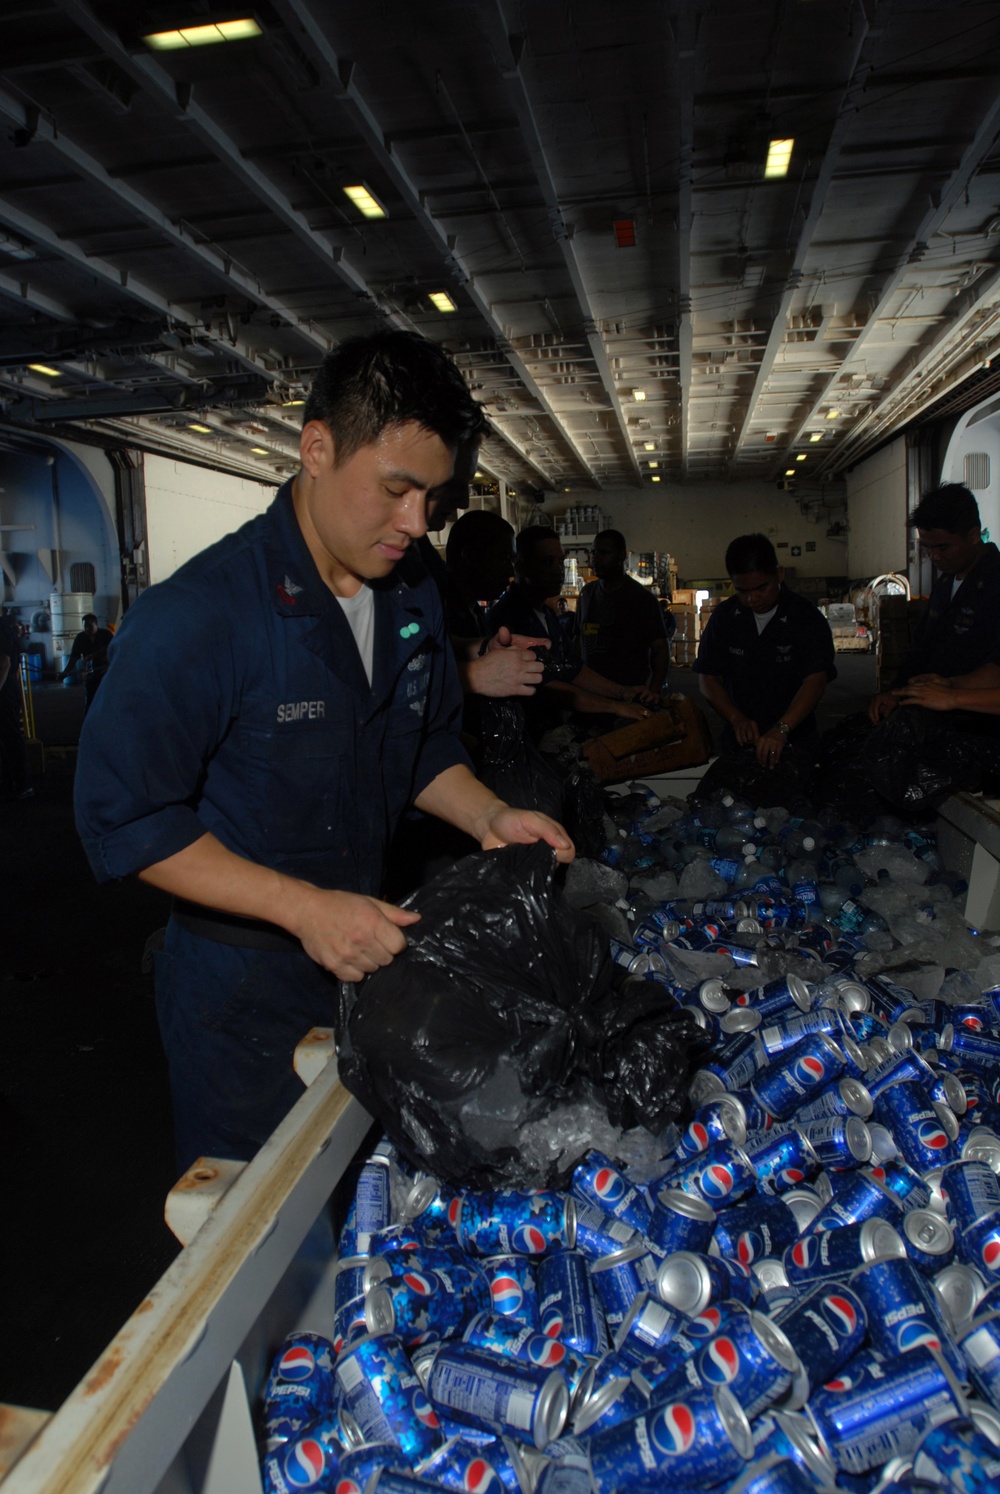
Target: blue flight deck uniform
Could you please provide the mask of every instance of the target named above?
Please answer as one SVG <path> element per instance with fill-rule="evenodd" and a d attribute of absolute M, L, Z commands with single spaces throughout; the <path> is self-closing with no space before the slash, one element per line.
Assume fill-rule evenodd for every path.
<path fill-rule="evenodd" d="M 719 604 L 711 614 L 700 643 L 694 671 L 719 678 L 734 705 L 764 733 L 777 723 L 808 675 L 824 671 L 829 682 L 836 677 L 833 640 L 828 622 L 812 603 L 781 585 L 774 614 L 759 634 L 755 613 L 734 595 Z M 816 734 L 815 716 L 813 712 L 788 735 L 794 744 Z"/>
<path fill-rule="evenodd" d="M 1000 616 L 1000 552 L 995 544 L 988 542 L 953 596 L 954 576 L 941 574 L 931 590 L 929 603 L 893 688 L 899 688 L 916 675 L 930 672 L 950 676 L 968 674 L 988 661 L 995 661 L 997 621 Z"/>
<path fill-rule="evenodd" d="M 343 609 L 320 578 L 296 521 L 288 482 L 266 512 L 197 556 L 166 581 L 144 593 L 126 615 L 111 648 L 109 673 L 84 723 L 76 779 L 77 824 L 91 865 L 102 882 L 131 875 L 184 849 L 208 831 L 241 857 L 322 887 L 379 895 L 386 845 L 401 814 L 436 776 L 467 759 L 457 736 L 462 701 L 436 588 L 415 557 L 406 557 L 389 577 L 372 583 L 375 613 L 371 686 Z M 312 1025 L 331 1025 L 337 984 L 283 929 L 176 902 L 156 971 L 158 1013 L 171 1075 L 179 1160 L 184 1168 L 200 1153 L 247 1159 L 265 1139 L 302 1091 L 291 1065 L 294 1046 Z"/>

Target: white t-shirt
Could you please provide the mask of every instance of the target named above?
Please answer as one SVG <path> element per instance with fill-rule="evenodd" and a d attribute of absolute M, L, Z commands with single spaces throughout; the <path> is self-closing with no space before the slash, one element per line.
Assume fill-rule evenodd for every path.
<path fill-rule="evenodd" d="M 774 617 L 778 609 L 777 605 L 765 613 L 754 613 L 754 616 L 757 629 L 759 635 Z"/>
<path fill-rule="evenodd" d="M 371 589 L 363 583 L 357 593 L 351 597 L 337 596 L 337 600 L 342 608 L 355 640 L 370 685 L 372 681 L 374 636 L 374 598 Z"/>

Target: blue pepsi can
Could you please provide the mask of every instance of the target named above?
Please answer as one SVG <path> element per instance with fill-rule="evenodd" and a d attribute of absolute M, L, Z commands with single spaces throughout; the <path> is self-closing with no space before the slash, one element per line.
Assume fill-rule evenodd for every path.
<path fill-rule="evenodd" d="M 667 1479 L 682 1487 L 703 1487 L 732 1478 L 752 1456 L 753 1441 L 746 1415 L 731 1392 L 723 1386 L 711 1391 L 690 1391 L 650 1411 L 597 1433 L 590 1441 L 591 1475 L 595 1494 L 615 1494 L 634 1486 L 654 1485 L 661 1488 Z"/>
<path fill-rule="evenodd" d="M 370 1238 L 368 1260 L 379 1257 L 422 1248 L 427 1242 L 424 1236 L 410 1225 L 397 1223 L 374 1233 Z"/>
<path fill-rule="evenodd" d="M 941 1031 L 938 1045 L 941 1052 L 960 1060 L 963 1066 L 983 1071 L 995 1076 L 1000 1070 L 1000 1037 L 985 1033 L 972 1031 L 965 1026 L 946 1023 Z"/>
<path fill-rule="evenodd" d="M 392 1220 L 389 1169 L 389 1158 L 381 1148 L 374 1153 L 362 1167 L 355 1193 L 355 1226 L 357 1242 L 356 1255 L 368 1254 L 371 1236 L 389 1226 Z"/>
<path fill-rule="evenodd" d="M 890 1359 L 920 1347 L 930 1347 L 944 1356 L 953 1374 L 963 1375 L 965 1366 L 945 1319 L 942 1304 L 932 1285 L 905 1255 L 901 1258 L 876 1260 L 859 1268 L 851 1277 L 851 1284 L 864 1303 L 868 1312 L 871 1345 Z"/>
<path fill-rule="evenodd" d="M 561 1367 L 566 1374 L 571 1353 L 562 1342 L 523 1325 L 511 1318 L 488 1312 L 478 1314 L 466 1323 L 462 1332 L 462 1341 L 475 1349 L 528 1363 L 546 1369 Z"/>
<path fill-rule="evenodd" d="M 976 1317 L 960 1340 L 960 1346 L 973 1387 L 990 1404 L 995 1407 L 1000 1406 L 1000 1312 L 992 1312 Z"/>
<path fill-rule="evenodd" d="M 676 1252 L 663 1262 L 657 1274 L 656 1290 L 660 1300 L 693 1317 L 703 1313 L 709 1306 L 735 1298 L 747 1304 L 753 1301 L 756 1289 L 753 1276 L 746 1266 L 727 1258 L 702 1255 L 692 1252 Z"/>
<path fill-rule="evenodd" d="M 461 1247 L 473 1256 L 491 1256 L 501 1254 L 533 1256 L 572 1247 L 574 1243 L 576 1214 L 573 1199 L 555 1192 L 502 1190 L 497 1192 L 464 1193 L 461 1197 L 457 1231 Z"/>
<path fill-rule="evenodd" d="M 945 1107 L 932 1103 L 920 1083 L 903 1081 L 890 1085 L 875 1098 L 875 1117 L 888 1127 L 905 1162 L 920 1174 L 959 1159 L 959 1151 L 950 1132 L 953 1126 L 956 1137 L 958 1129 L 953 1114 Z"/>
<path fill-rule="evenodd" d="M 397 1443 L 375 1443 L 361 1443 L 342 1451 L 340 1455 L 340 1476 L 337 1486 L 337 1494 L 364 1494 L 374 1474 L 384 1468 L 409 1468 Z"/>
<path fill-rule="evenodd" d="M 758 1135 L 751 1135 L 746 1142 L 745 1150 L 756 1174 L 762 1193 L 774 1195 L 796 1188 L 819 1171 L 819 1160 L 815 1151 L 800 1129 L 793 1126 L 778 1125 Z"/>
<path fill-rule="evenodd" d="M 593 1363 L 579 1395 L 573 1418 L 573 1432 L 576 1437 L 593 1436 L 599 1431 L 639 1415 L 648 1406 L 648 1395 L 635 1371 L 633 1361 L 612 1350 Z"/>
<path fill-rule="evenodd" d="M 862 1350 L 828 1383 L 813 1393 L 807 1410 L 837 1468 L 849 1474 L 863 1474 L 882 1465 L 890 1457 L 911 1455 L 926 1431 L 954 1407 L 956 1413 L 964 1415 L 964 1400 L 954 1376 L 938 1352 L 921 1346 L 887 1360 L 873 1350 Z"/>
<path fill-rule="evenodd" d="M 779 1411 L 770 1411 L 758 1418 L 753 1428 L 755 1454 L 757 1458 L 777 1457 L 791 1463 L 820 1488 L 830 1489 L 834 1486 L 836 1474 L 832 1461 L 823 1450 L 814 1426 L 804 1414 Z"/>
<path fill-rule="evenodd" d="M 667 1254 L 680 1250 L 706 1251 L 711 1240 L 718 1218 L 714 1209 L 700 1197 L 682 1190 L 661 1186 L 656 1192 L 650 1221 L 646 1231 L 646 1241 L 658 1251 Z"/>
<path fill-rule="evenodd" d="M 647 1200 L 614 1165 L 611 1160 L 599 1152 L 591 1151 L 573 1171 L 571 1189 L 575 1196 L 643 1233 L 649 1222 L 650 1208 Z"/>
<path fill-rule="evenodd" d="M 824 1384 L 861 1349 L 867 1335 L 867 1313 L 860 1296 L 843 1284 L 836 1286 L 820 1285 L 777 1311 L 772 1320 L 786 1337 L 799 1361 L 800 1370 L 795 1380 L 789 1405 L 796 1409 L 804 1405 L 815 1388 Z"/>
<path fill-rule="evenodd" d="M 876 1217 L 821 1232 L 804 1235 L 785 1250 L 782 1260 L 789 1282 L 798 1285 L 845 1280 L 859 1267 L 881 1258 L 903 1258 L 906 1254 L 905 1244 L 893 1226 L 883 1219 Z"/>
<path fill-rule="evenodd" d="M 799 1107 L 795 1113 L 796 1123 L 824 1119 L 828 1117 L 857 1115 L 864 1120 L 871 1116 L 873 1109 L 873 1102 L 867 1087 L 852 1076 L 846 1076 L 818 1091 L 814 1097 Z M 843 1052 L 846 1039 L 842 1039 L 840 1045 Z"/>
<path fill-rule="evenodd" d="M 904 1203 L 877 1173 L 882 1169 L 868 1169 L 867 1171 L 848 1174 L 845 1183 L 835 1186 L 832 1196 L 814 1218 L 809 1228 L 809 1233 L 817 1233 L 878 1216 L 892 1224 L 900 1219 L 904 1211 Z"/>
<path fill-rule="evenodd" d="M 874 1101 L 886 1089 L 897 1082 L 914 1080 L 929 1085 L 935 1081 L 934 1072 L 926 1061 L 911 1048 L 901 1052 L 895 1053 L 867 1071 L 865 1077 L 865 1085 Z"/>
<path fill-rule="evenodd" d="M 510 1255 L 484 1258 L 480 1264 L 489 1286 L 492 1312 L 512 1317 L 524 1324 L 537 1328 L 539 1324 L 539 1297 L 536 1267 L 529 1257 Z"/>
<path fill-rule="evenodd" d="M 312 1333 L 295 1333 L 284 1340 L 272 1362 L 264 1393 L 263 1416 L 266 1448 L 270 1450 L 294 1438 L 315 1421 L 328 1414 L 332 1409 L 334 1389 L 333 1372 L 334 1347 L 328 1339 Z"/>
<path fill-rule="evenodd" d="M 1000 1209 L 1000 1181 L 987 1163 L 976 1160 L 961 1160 L 945 1165 L 941 1179 L 941 1190 L 947 1202 L 949 1215 L 959 1231 L 965 1230 L 984 1217 Z"/>
<path fill-rule="evenodd" d="M 650 1356 L 660 1358 L 675 1336 L 688 1322 L 686 1315 L 643 1292 L 635 1299 L 615 1335 L 615 1347 L 619 1354 L 638 1364 Z"/>
<path fill-rule="evenodd" d="M 897 1197 L 905 1210 L 930 1207 L 931 1191 L 920 1175 L 906 1163 L 895 1158 L 864 1169 L 865 1175 L 878 1183 Z"/>
<path fill-rule="evenodd" d="M 407 1196 L 404 1211 L 404 1223 L 427 1243 L 458 1244 L 457 1228 L 461 1207 L 461 1196 L 443 1187 L 432 1176 L 417 1179 Z"/>
<path fill-rule="evenodd" d="M 598 1208 L 580 1200 L 575 1202 L 573 1244 L 589 1260 L 599 1260 L 616 1255 L 641 1243 L 642 1235 L 631 1226 L 615 1219 Z"/>
<path fill-rule="evenodd" d="M 914 1472 L 917 1478 L 925 1477 L 936 1485 L 939 1478 L 959 1494 L 984 1494 L 997 1487 L 1000 1476 L 1000 1454 L 994 1441 L 976 1426 L 972 1420 L 957 1418 L 934 1427 L 924 1435 L 914 1459 Z"/>
<path fill-rule="evenodd" d="M 643 1290 L 643 1282 L 637 1267 L 638 1251 L 627 1251 L 618 1256 L 594 1262 L 590 1269 L 592 1284 L 602 1306 L 609 1331 L 614 1335 L 626 1317 L 633 1303 Z"/>
<path fill-rule="evenodd" d="M 992 1282 L 1000 1275 L 1000 1209 L 995 1211 L 971 1225 L 957 1236 L 956 1243 L 958 1253 L 962 1261 L 971 1266 Z"/>
<path fill-rule="evenodd" d="M 433 1341 L 457 1336 L 469 1317 L 486 1309 L 489 1303 L 489 1290 L 484 1278 L 475 1278 L 469 1273 L 410 1270 L 399 1276 L 392 1276 L 371 1288 L 366 1297 L 365 1318 L 372 1334 L 393 1334 L 409 1347 Z"/>
<path fill-rule="evenodd" d="M 672 1190 L 678 1189 L 698 1197 L 713 1208 L 727 1206 L 746 1196 L 755 1189 L 756 1179 L 752 1165 L 742 1149 L 729 1142 L 716 1142 L 686 1164 L 668 1174 L 661 1184 Z"/>
<path fill-rule="evenodd" d="M 955 1255 L 955 1232 L 950 1223 L 938 1214 L 928 1210 L 914 1209 L 905 1214 L 902 1225 L 902 1236 L 907 1254 L 916 1267 L 925 1274 L 933 1275 L 952 1262 Z"/>
<path fill-rule="evenodd" d="M 724 1386 L 730 1390 L 749 1419 L 753 1420 L 764 1409 L 785 1397 L 803 1369 L 788 1339 L 772 1320 L 761 1313 L 747 1310 L 732 1316 L 724 1328 L 708 1340 L 692 1358 L 686 1360 L 674 1378 L 653 1392 L 653 1404 L 673 1397 L 685 1382 L 693 1387 L 711 1390 Z"/>
<path fill-rule="evenodd" d="M 585 1355 L 600 1355 L 607 1351 L 609 1340 L 603 1312 L 596 1298 L 585 1258 L 578 1251 L 566 1251 L 542 1258 L 538 1270 L 539 1306 L 539 1323 L 542 1333 Z"/>
<path fill-rule="evenodd" d="M 451 1438 L 416 1469 L 419 1478 L 455 1491 L 459 1494 L 504 1494 L 505 1485 L 487 1450 L 481 1449 L 471 1441 L 460 1438 Z M 382 1488 L 380 1480 L 373 1488 Z"/>
<path fill-rule="evenodd" d="M 726 1210 L 720 1216 L 715 1228 L 715 1242 L 722 1255 L 747 1267 L 764 1258 L 778 1256 L 799 1237 L 800 1230 L 797 1218 L 781 1197 L 759 1196 Z"/>
<path fill-rule="evenodd" d="M 390 1254 L 370 1256 L 365 1263 L 363 1274 L 363 1287 L 366 1294 L 374 1286 L 391 1277 L 398 1277 L 412 1271 L 443 1271 L 463 1280 L 467 1278 L 481 1285 L 484 1275 L 478 1265 L 456 1247 L 421 1243 L 412 1249 L 394 1251 Z"/>
<path fill-rule="evenodd" d="M 330 1494 L 337 1489 L 340 1479 L 339 1444 L 336 1433 L 336 1418 L 314 1423 L 298 1436 L 268 1452 L 263 1460 L 261 1469 L 264 1494 L 291 1494 L 302 1489 L 314 1490 L 318 1494 Z"/>
<path fill-rule="evenodd" d="M 698 1107 L 681 1135 L 673 1154 L 678 1161 L 684 1162 L 698 1155 L 714 1142 L 729 1140 L 741 1146 L 745 1140 L 747 1129 L 741 1107 L 734 1104 L 728 1096 L 723 1095 Z"/>
<path fill-rule="evenodd" d="M 569 1414 L 569 1390 L 565 1376 L 557 1369 L 538 1368 L 520 1361 L 513 1363 L 464 1345 L 446 1344 L 434 1357 L 427 1384 L 430 1399 L 456 1421 L 488 1429 L 500 1436 L 512 1436 L 542 1449 L 561 1435 Z"/>
<path fill-rule="evenodd" d="M 753 1094 L 775 1119 L 787 1119 L 803 1103 L 841 1074 L 844 1068 L 844 1055 L 828 1033 L 820 1032 L 804 1038 L 794 1046 L 772 1057 L 770 1065 L 755 1076 L 750 1087 Z"/>
<path fill-rule="evenodd" d="M 811 1009 L 812 999 L 809 988 L 804 981 L 792 974 L 771 981 L 736 997 L 736 1004 L 749 1007 L 756 1011 L 765 1019 L 779 1016 L 784 1013 L 805 1012 Z"/>
<path fill-rule="evenodd" d="M 893 982 L 884 975 L 876 975 L 863 982 L 871 996 L 872 1010 L 891 1026 L 913 1005 L 913 992 Z"/>
<path fill-rule="evenodd" d="M 362 1442 L 396 1442 L 408 1463 L 413 1466 L 428 1456 L 444 1440 L 437 1415 L 427 1397 L 399 1339 L 384 1334 L 362 1340 L 345 1351 L 337 1362 L 335 1376 L 342 1397 L 341 1424 L 356 1434 L 354 1440 Z"/>
<path fill-rule="evenodd" d="M 804 1040 L 824 1034 L 835 1039 L 844 1032 L 844 1019 L 836 1009 L 820 1007 L 764 1025 L 758 1032 L 758 1043 L 767 1060 L 771 1062 Z"/>
<path fill-rule="evenodd" d="M 797 1127 L 824 1169 L 835 1171 L 853 1170 L 870 1161 L 872 1154 L 872 1139 L 868 1125 L 857 1115 L 842 1116 L 834 1115 L 827 1118 L 802 1121 Z"/>

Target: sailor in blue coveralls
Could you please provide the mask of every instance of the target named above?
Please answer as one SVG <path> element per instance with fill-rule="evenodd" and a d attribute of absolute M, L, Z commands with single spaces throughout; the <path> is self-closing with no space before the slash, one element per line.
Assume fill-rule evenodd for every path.
<path fill-rule="evenodd" d="M 184 1168 L 201 1154 L 249 1159 L 302 1092 L 292 1068 L 293 1048 L 311 1026 L 332 1023 L 337 978 L 357 982 L 405 948 L 405 931 L 419 916 L 379 900 L 385 847 L 402 812 L 413 805 L 465 830 L 485 848 L 544 839 L 565 862 L 575 853 L 563 828 L 542 814 L 509 808 L 475 779 L 457 737 L 461 700 L 436 588 L 410 549 L 426 529 L 435 494 L 451 478 L 456 448 L 483 430 L 482 414 L 450 358 L 434 345 L 410 333 L 390 332 L 347 342 L 324 360 L 304 412 L 300 470 L 265 512 L 143 594 L 126 615 L 110 650 L 109 674 L 85 721 L 76 779 L 77 823 L 91 864 L 100 881 L 134 875 L 174 895 L 173 911 L 156 971 L 157 1007 L 171 1078 L 178 1158 Z"/>

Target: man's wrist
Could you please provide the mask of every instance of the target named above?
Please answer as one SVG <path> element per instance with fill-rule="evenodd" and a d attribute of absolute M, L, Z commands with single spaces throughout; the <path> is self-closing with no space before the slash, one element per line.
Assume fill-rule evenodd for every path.
<path fill-rule="evenodd" d="M 790 725 L 783 720 L 779 720 L 775 725 L 774 729 L 783 736 L 787 737 L 792 729 Z"/>

